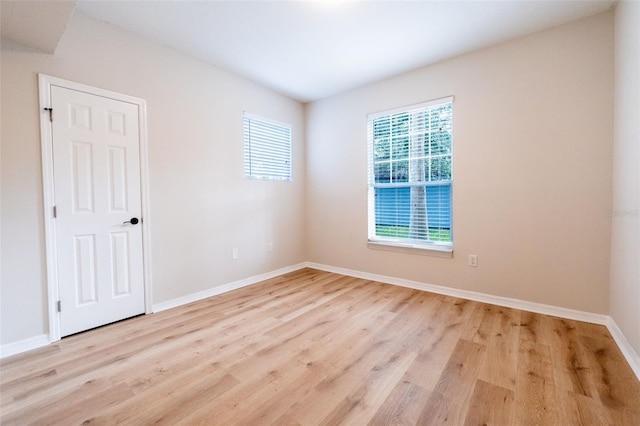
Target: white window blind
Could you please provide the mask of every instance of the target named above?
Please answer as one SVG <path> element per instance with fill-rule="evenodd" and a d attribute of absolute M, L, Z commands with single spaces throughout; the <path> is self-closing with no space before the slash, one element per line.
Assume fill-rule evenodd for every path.
<path fill-rule="evenodd" d="M 369 195 L 369 241 L 394 245 L 407 245 L 415 247 L 452 248 L 452 195 L 452 150 L 453 98 L 447 98 L 392 111 L 368 115 Z"/>
<path fill-rule="evenodd" d="M 250 114 L 244 113 L 243 119 L 244 135 L 244 177 L 262 179 L 291 181 L 292 177 L 291 158 L 291 125 L 280 123 Z"/>

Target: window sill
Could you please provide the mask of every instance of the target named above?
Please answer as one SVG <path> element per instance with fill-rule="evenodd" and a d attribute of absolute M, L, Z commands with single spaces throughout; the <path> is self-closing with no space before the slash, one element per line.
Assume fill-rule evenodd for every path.
<path fill-rule="evenodd" d="M 409 244 L 404 244 L 375 241 L 368 241 L 368 248 L 370 249 L 388 251 L 402 253 L 423 255 L 444 258 L 453 258 L 453 247 L 447 246 L 438 246 L 434 245 L 428 246 L 420 246 Z"/>

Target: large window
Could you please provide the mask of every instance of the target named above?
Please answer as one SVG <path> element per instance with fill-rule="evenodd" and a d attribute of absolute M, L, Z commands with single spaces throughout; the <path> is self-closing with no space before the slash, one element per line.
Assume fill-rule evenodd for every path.
<path fill-rule="evenodd" d="M 452 152 L 453 98 L 445 98 L 397 110 L 368 115 L 369 177 L 369 242 L 421 248 L 452 249 L 452 218 L 451 211 L 452 189 Z"/>
<path fill-rule="evenodd" d="M 291 158 L 291 125 L 277 122 L 250 114 L 244 113 L 243 119 L 244 133 L 244 177 L 262 179 L 291 181 L 292 177 Z"/>

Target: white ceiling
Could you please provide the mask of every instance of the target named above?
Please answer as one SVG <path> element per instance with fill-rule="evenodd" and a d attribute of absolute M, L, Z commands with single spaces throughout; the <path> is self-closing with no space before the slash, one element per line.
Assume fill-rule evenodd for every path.
<path fill-rule="evenodd" d="M 605 11 L 615 5 L 615 0 L 562 0 L 544 1 L 534 0 L 488 1 L 347 1 L 333 0 L 299 1 L 200 1 L 187 0 L 155 1 L 80 0 L 75 7 L 86 14 L 172 47 L 304 102 L 312 101 L 458 55 Z M 35 21 L 29 28 L 34 34 L 40 30 Z"/>

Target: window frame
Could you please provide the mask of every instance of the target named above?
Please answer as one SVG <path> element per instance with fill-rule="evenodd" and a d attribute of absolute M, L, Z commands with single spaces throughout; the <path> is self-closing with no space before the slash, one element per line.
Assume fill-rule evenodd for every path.
<path fill-rule="evenodd" d="M 367 169 L 368 217 L 368 247 L 372 249 L 384 250 L 405 253 L 414 253 L 442 257 L 452 257 L 454 242 L 453 217 L 453 185 L 454 177 L 453 170 L 454 166 L 453 153 L 453 133 L 454 113 L 453 109 L 454 97 L 449 96 L 424 102 L 373 113 L 367 115 L 367 147 L 368 165 Z M 446 184 L 450 185 L 450 198 L 449 203 L 450 213 L 449 218 L 451 242 L 426 241 L 422 242 L 417 240 L 398 237 L 383 237 L 376 235 L 376 188 L 381 188 L 399 186 L 412 186 L 412 181 L 399 184 L 375 182 L 375 175 L 373 122 L 378 119 L 395 115 L 438 106 L 450 103 L 452 107 L 451 114 L 451 145 L 450 149 L 451 167 L 451 176 L 449 180 L 420 182 L 420 186 L 426 187 Z"/>
<path fill-rule="evenodd" d="M 293 182 L 293 147 L 292 136 L 293 130 L 291 124 L 279 121 L 245 111 L 243 111 L 243 174 L 246 179 L 257 180 L 274 181 Z M 280 175 L 268 175 L 262 174 L 254 170 L 252 166 L 252 158 L 251 153 L 255 140 L 251 137 L 251 133 L 247 134 L 247 121 L 250 127 L 252 122 L 267 127 L 282 128 L 279 130 L 286 130 L 287 134 L 286 158 L 286 166 L 281 168 L 287 172 Z M 267 147 L 267 144 L 262 144 L 262 147 Z"/>

